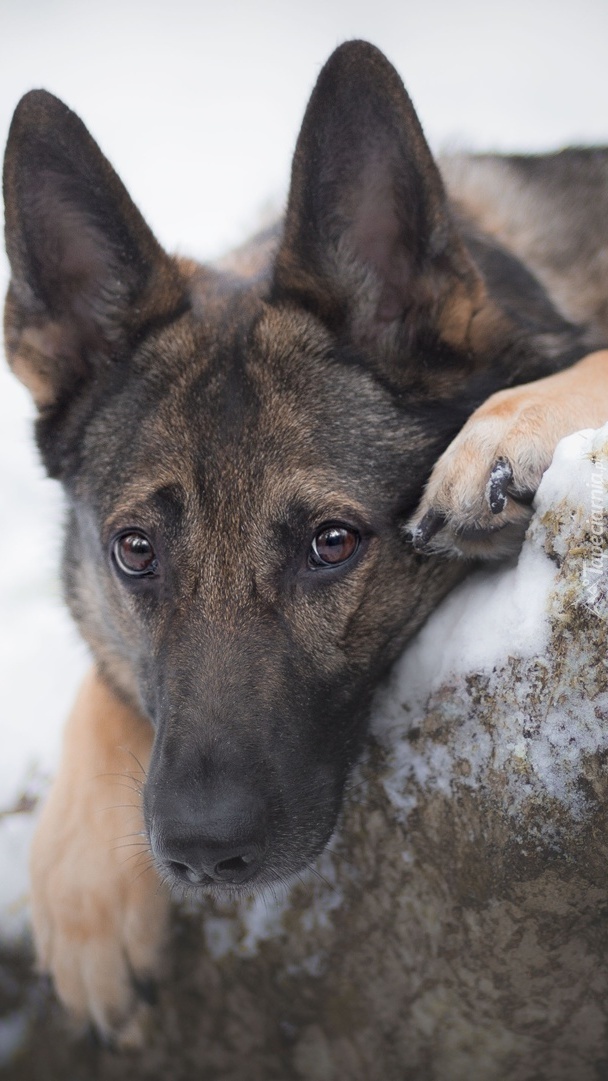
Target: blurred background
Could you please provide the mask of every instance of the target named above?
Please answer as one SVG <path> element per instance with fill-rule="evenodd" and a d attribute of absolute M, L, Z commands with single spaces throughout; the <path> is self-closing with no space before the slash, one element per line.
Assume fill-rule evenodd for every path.
<path fill-rule="evenodd" d="M 210 259 L 243 238 L 284 203 L 291 156 L 305 104 L 319 69 L 337 43 L 352 37 L 363 37 L 381 47 L 402 74 L 433 149 L 544 150 L 572 143 L 608 142 L 608 3 L 604 0 L 512 0 L 507 4 L 465 0 L 324 0 L 291 3 L 287 0 L 146 0 L 0 0 L 0 139 L 4 144 L 13 108 L 25 90 L 42 86 L 54 92 L 79 113 L 117 170 L 162 243 L 182 253 Z M 15 379 L 0 365 L 0 936 L 18 934 L 25 913 L 26 853 L 32 818 L 28 811 L 52 771 L 58 752 L 61 725 L 88 660 L 61 605 L 57 574 L 61 498 L 53 482 L 44 479 L 32 445 L 30 401 Z M 5 258 L 0 258 L 0 291 L 4 293 L 8 272 Z"/>

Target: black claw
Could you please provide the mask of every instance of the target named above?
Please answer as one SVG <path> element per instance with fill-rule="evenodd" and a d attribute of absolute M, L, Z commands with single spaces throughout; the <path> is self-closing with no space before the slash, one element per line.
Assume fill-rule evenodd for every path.
<path fill-rule="evenodd" d="M 411 533 L 411 541 L 415 550 L 420 552 L 424 550 L 430 541 L 445 525 L 446 519 L 444 515 L 433 510 L 427 512 L 419 523 Z"/>
<path fill-rule="evenodd" d="M 134 977 L 133 982 L 136 992 L 140 999 L 148 1005 L 152 1006 L 156 1006 L 158 1002 L 158 986 L 156 981 L 151 977 Z"/>
<path fill-rule="evenodd" d="M 87 1027 L 84 1033 L 84 1040 L 94 1049 L 99 1049 L 101 1046 L 100 1036 L 95 1026 L 91 1022 Z"/>
<path fill-rule="evenodd" d="M 110 1034 L 101 1032 L 92 1022 L 87 1028 L 85 1036 L 87 1044 L 95 1051 L 101 1050 L 116 1054 L 118 1050 L 115 1040 Z"/>
<path fill-rule="evenodd" d="M 492 513 L 496 515 L 500 513 L 505 509 L 507 502 L 507 491 L 513 479 L 513 471 L 509 462 L 504 458 L 498 458 L 491 469 L 488 492 L 488 500 Z"/>

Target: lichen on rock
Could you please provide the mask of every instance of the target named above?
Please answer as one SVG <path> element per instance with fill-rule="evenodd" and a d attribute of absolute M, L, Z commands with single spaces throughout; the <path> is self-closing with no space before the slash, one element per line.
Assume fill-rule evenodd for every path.
<path fill-rule="evenodd" d="M 170 961 L 171 974 L 162 990 L 157 1025 L 138 1064 L 102 1054 L 97 1076 L 109 1079 L 199 1077 L 229 1081 L 583 1081 L 608 1076 L 608 888 L 606 880 L 608 845 L 608 426 L 597 433 L 580 433 L 562 443 L 536 497 L 535 512 L 520 558 L 508 567 L 476 571 L 446 599 L 416 638 L 376 699 L 371 747 L 351 784 L 339 830 L 316 867 L 276 898 L 193 910 L 176 919 Z M 36 1077 L 37 1050 L 31 1050 L 25 1077 Z"/>

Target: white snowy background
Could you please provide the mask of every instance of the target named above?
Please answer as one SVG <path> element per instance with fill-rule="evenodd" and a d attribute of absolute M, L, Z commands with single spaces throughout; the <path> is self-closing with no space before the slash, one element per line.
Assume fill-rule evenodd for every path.
<path fill-rule="evenodd" d="M 305 3 L 276 0 L 176 0 L 160 3 L 149 0 L 0 0 L 0 143 L 4 144 L 13 108 L 24 91 L 41 86 L 53 91 L 79 113 L 115 166 L 159 238 L 170 249 L 210 259 L 241 239 L 284 199 L 292 150 L 309 92 L 323 62 L 338 42 L 362 36 L 382 48 L 403 75 L 433 148 L 541 150 L 573 143 L 608 142 L 608 3 L 604 0 L 512 0 L 507 4 L 474 0 L 309 0 Z M 10 936 L 22 926 L 26 885 L 25 863 L 31 815 L 8 813 L 51 772 L 58 753 L 61 726 L 87 662 L 85 652 L 61 605 L 57 574 L 61 501 L 55 485 L 43 477 L 31 440 L 31 410 L 25 391 L 0 367 L 0 932 Z M 0 292 L 4 292 L 8 269 L 0 262 Z"/>

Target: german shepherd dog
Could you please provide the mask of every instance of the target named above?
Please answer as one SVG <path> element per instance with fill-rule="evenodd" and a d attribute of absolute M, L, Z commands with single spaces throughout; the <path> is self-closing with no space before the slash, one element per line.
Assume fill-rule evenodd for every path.
<path fill-rule="evenodd" d="M 40 822 L 32 859 L 34 929 L 39 957 L 67 1006 L 126 1043 L 138 1039 L 136 982 L 154 973 L 168 905 L 157 878 L 198 891 L 248 893 L 291 876 L 319 855 L 335 828 L 347 777 L 365 743 L 372 693 L 403 646 L 474 559 L 515 552 L 528 521 L 532 496 L 560 436 L 608 418 L 608 184 L 608 151 L 574 150 L 544 157 L 475 157 L 435 163 L 401 79 L 381 53 L 365 42 L 338 47 L 318 77 L 297 143 L 285 220 L 217 267 L 171 258 L 161 248 L 79 118 L 44 90 L 27 93 L 16 109 L 5 158 L 6 243 L 12 272 L 5 313 L 7 359 L 38 405 L 37 441 L 47 471 L 64 486 L 68 509 L 63 574 L 67 602 L 96 661 L 69 722 L 61 768 Z M 113 842 L 130 832 L 143 833 L 154 864 L 138 877 Z M 133 773 L 136 758 L 146 776 L 130 807 L 99 811 L 115 803 L 115 774 Z"/>

